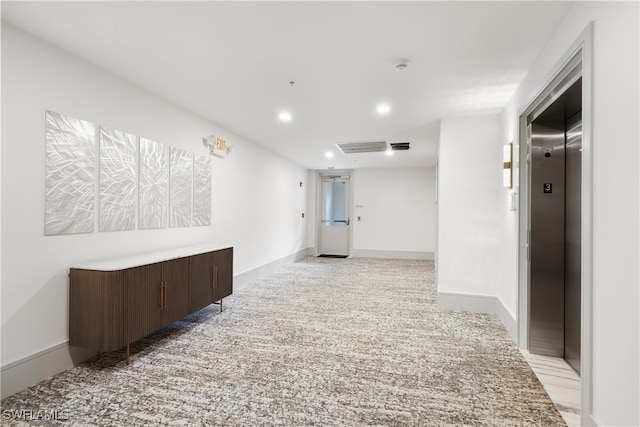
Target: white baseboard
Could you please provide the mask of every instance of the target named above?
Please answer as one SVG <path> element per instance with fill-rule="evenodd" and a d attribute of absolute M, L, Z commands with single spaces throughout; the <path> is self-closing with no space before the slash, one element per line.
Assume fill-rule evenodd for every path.
<path fill-rule="evenodd" d="M 94 356 L 96 352 L 92 350 L 68 346 L 68 341 L 65 341 L 28 356 L 7 364 L 1 368 L 1 398 L 3 399 L 27 388 L 47 378 L 71 368 L 82 361 Z"/>
<path fill-rule="evenodd" d="M 496 297 L 496 314 L 504 326 L 514 342 L 514 343 L 518 344 L 518 323 L 517 321 L 506 308 L 503 303 L 500 299 Z"/>
<path fill-rule="evenodd" d="M 592 415 L 588 414 L 582 414 L 581 421 L 583 426 L 596 427 L 598 427 L 602 425 L 602 424 L 597 421 Z"/>
<path fill-rule="evenodd" d="M 432 252 L 423 252 L 401 251 L 376 250 L 360 249 L 353 249 L 351 253 L 351 257 L 364 258 L 377 258 L 398 259 L 402 259 L 435 260 L 435 254 Z"/>
<path fill-rule="evenodd" d="M 438 305 L 442 308 L 454 310 L 468 311 L 481 313 L 496 314 L 514 342 L 517 343 L 517 322 L 505 307 L 500 299 L 494 296 L 478 295 L 442 292 L 438 292 Z"/>
<path fill-rule="evenodd" d="M 441 308 L 464 311 L 476 312 L 483 313 L 496 314 L 496 298 L 492 296 L 476 295 L 456 293 L 438 292 L 438 304 Z"/>
<path fill-rule="evenodd" d="M 275 271 L 281 267 L 292 263 L 311 254 L 314 251 L 313 248 L 306 248 L 297 252 L 255 268 L 246 271 L 234 276 L 234 287 L 243 286 L 263 276 Z"/>

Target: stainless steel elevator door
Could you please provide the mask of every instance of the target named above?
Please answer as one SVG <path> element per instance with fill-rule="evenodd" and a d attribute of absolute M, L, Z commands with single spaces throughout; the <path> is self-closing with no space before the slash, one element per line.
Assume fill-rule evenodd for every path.
<path fill-rule="evenodd" d="M 581 219 L 582 211 L 581 194 L 582 124 L 581 120 L 582 92 L 581 79 L 578 79 L 529 123 L 529 196 L 529 349 L 531 353 L 564 358 L 579 374 L 580 370 L 581 340 Z"/>
<path fill-rule="evenodd" d="M 535 122 L 531 124 L 530 231 L 531 235 L 530 246 L 530 323 L 529 348 L 532 353 L 556 357 L 564 357 L 564 219 L 565 197 L 565 141 L 564 120 L 556 124 L 551 123 L 543 125 Z"/>
<path fill-rule="evenodd" d="M 565 333 L 564 338 L 564 359 L 580 374 L 581 318 L 581 200 L 582 122 L 581 111 L 567 120 L 565 154 L 565 281 L 564 322 Z"/>

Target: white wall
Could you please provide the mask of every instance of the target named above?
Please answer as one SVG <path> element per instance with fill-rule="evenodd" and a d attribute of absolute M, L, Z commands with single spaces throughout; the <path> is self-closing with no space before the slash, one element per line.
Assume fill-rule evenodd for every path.
<path fill-rule="evenodd" d="M 318 186 L 318 172 L 315 170 L 309 170 L 307 176 L 307 180 L 305 183 L 308 194 L 305 215 L 307 227 L 306 229 L 307 237 L 307 247 L 312 248 L 312 253 L 315 253 L 317 237 L 317 232 L 319 225 L 317 216 L 319 191 Z"/>
<path fill-rule="evenodd" d="M 519 259 L 518 238 L 519 217 L 518 204 L 520 196 L 518 159 L 520 154 L 518 142 L 510 128 L 513 124 L 509 123 L 504 112 L 501 116 L 501 136 L 496 142 L 501 150 L 506 144 L 513 143 L 512 162 L 513 167 L 512 172 L 512 190 L 504 187 L 499 191 L 498 205 L 501 225 L 499 246 L 499 276 L 496 282 L 496 296 L 509 315 L 512 321 L 516 324 L 518 317 L 518 263 Z M 512 192 L 513 191 L 516 210 L 510 211 L 510 205 Z M 517 340 L 516 332 L 513 338 Z M 505 110 L 509 109 L 508 105 Z"/>
<path fill-rule="evenodd" d="M 501 198 L 504 192 L 502 188 L 502 148 L 500 144 L 500 124 L 498 115 L 441 120 L 438 172 L 438 264 L 437 268 L 438 288 L 439 293 L 496 296 L 497 283 L 500 279 L 502 218 L 503 203 Z"/>
<path fill-rule="evenodd" d="M 393 168 L 355 169 L 353 177 L 353 254 L 364 256 L 377 253 L 390 253 L 395 252 L 397 256 L 409 256 L 410 252 L 419 257 L 432 258 L 435 247 L 435 169 L 430 167 L 401 169 Z"/>
<path fill-rule="evenodd" d="M 639 18 L 639 4 L 635 2 L 577 2 L 533 65 L 503 114 L 503 143 L 517 138 L 517 115 L 547 83 L 562 57 L 590 22 L 594 21 L 592 163 L 592 234 L 593 248 L 591 269 L 593 278 L 592 343 L 592 410 L 587 419 L 602 425 L 640 425 L 640 318 L 639 292 L 640 274 L 637 267 L 640 258 L 639 205 L 639 138 L 638 119 L 640 115 L 639 96 L 639 51 L 640 47 Z"/>
<path fill-rule="evenodd" d="M 2 351 L 1 358 L 3 366 L 64 342 L 68 336 L 68 267 L 87 261 L 187 245 L 206 243 L 235 247 L 234 274 L 239 274 L 306 249 L 306 220 L 300 217 L 307 207 L 308 186 L 298 184 L 307 181 L 307 170 L 277 156 L 262 148 L 107 73 L 17 29 L 2 23 Z M 233 151 L 227 158 L 213 160 L 213 226 L 206 227 L 102 233 L 45 237 L 43 232 L 44 182 L 44 114 L 47 109 L 152 139 L 202 155 L 208 153 L 201 143 L 203 137 L 214 133 L 227 140 Z"/>

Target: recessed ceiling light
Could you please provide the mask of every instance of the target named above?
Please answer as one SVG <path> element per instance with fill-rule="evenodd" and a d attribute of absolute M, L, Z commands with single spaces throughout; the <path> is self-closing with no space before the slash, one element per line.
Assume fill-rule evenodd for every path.
<path fill-rule="evenodd" d="M 379 115 L 385 115 L 389 113 L 391 109 L 390 105 L 386 103 L 382 103 L 377 105 L 376 110 Z"/>
<path fill-rule="evenodd" d="M 286 111 L 283 111 L 278 114 L 278 119 L 282 122 L 290 122 L 292 119 L 292 115 L 290 112 Z"/>
<path fill-rule="evenodd" d="M 328 158 L 333 158 L 334 154 L 334 153 L 329 151 L 325 153 L 325 157 Z"/>
<path fill-rule="evenodd" d="M 394 151 L 390 148 L 386 150 L 385 153 L 388 156 L 392 156 L 394 155 Z"/>

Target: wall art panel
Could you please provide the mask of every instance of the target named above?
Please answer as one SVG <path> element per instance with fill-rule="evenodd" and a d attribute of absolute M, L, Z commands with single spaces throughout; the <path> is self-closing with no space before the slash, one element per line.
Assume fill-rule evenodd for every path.
<path fill-rule="evenodd" d="M 193 166 L 193 154 L 181 149 L 171 147 L 170 170 L 169 213 L 169 227 L 189 227 L 192 223 L 192 214 Z"/>
<path fill-rule="evenodd" d="M 211 225 L 211 157 L 205 156 L 194 156 L 194 183 L 193 190 L 194 194 L 193 209 L 193 226 L 206 226 Z"/>
<path fill-rule="evenodd" d="M 168 221 L 168 196 L 169 174 L 169 149 L 161 143 L 141 138 L 139 154 L 140 163 L 139 184 L 139 229 L 153 229 L 166 228 Z"/>
<path fill-rule="evenodd" d="M 94 232 L 95 187 L 96 183 L 96 160 L 95 127 L 92 123 L 54 112 L 46 111 L 45 116 L 45 235 L 88 233 Z"/>
<path fill-rule="evenodd" d="M 100 147 L 99 214 L 99 231 L 123 231 L 135 229 L 136 205 L 136 169 L 137 137 L 128 133 L 100 127 Z"/>

